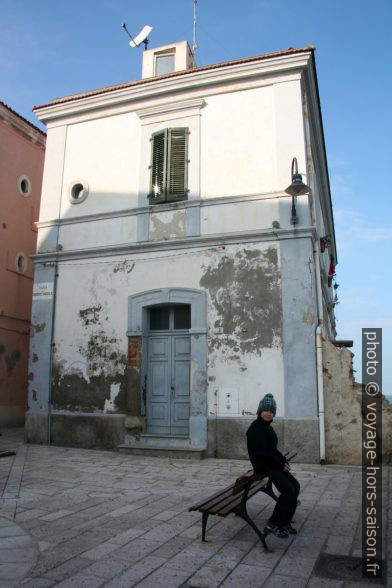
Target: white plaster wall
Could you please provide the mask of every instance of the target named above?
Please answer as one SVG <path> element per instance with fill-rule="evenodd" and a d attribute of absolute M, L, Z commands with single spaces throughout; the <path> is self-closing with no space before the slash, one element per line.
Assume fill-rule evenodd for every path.
<path fill-rule="evenodd" d="M 273 221 L 280 221 L 280 215 L 279 200 L 275 197 L 270 197 L 272 198 L 232 203 L 220 203 L 203 207 L 201 211 L 201 234 L 214 234 L 271 228 Z"/>
<path fill-rule="evenodd" d="M 136 239 L 137 215 L 127 216 L 87 222 L 62 225 L 59 232 L 59 241 L 63 251 L 73 250 L 78 249 L 111 246 L 127 243 L 134 243 Z"/>
<path fill-rule="evenodd" d="M 63 180 L 62 185 L 62 199 L 61 214 L 63 218 L 127 209 L 137 206 L 139 168 L 140 156 L 140 123 L 135 113 L 131 113 L 115 116 L 111 116 L 68 126 Z M 78 179 L 86 180 L 89 185 L 89 195 L 86 200 L 78 204 L 70 204 L 67 195 L 70 186 Z"/>
<path fill-rule="evenodd" d="M 41 198 L 39 220 L 43 221 L 55 219 L 59 217 L 60 209 L 61 193 L 67 129 L 65 125 L 48 129 L 47 136 L 43 177 L 42 192 Z"/>
<path fill-rule="evenodd" d="M 305 132 L 303 114 L 302 93 L 299 79 L 296 81 L 291 81 L 276 83 L 273 87 L 274 117 L 274 132 L 275 142 L 269 146 L 275 149 L 276 171 L 276 180 L 278 189 L 283 190 L 291 183 L 291 165 L 293 157 L 297 158 L 299 172 L 306 173 L 307 169 L 306 164 L 306 151 Z"/>
<path fill-rule="evenodd" d="M 208 372 L 209 378 L 213 378 L 209 386 L 208 395 L 208 416 L 248 416 L 255 415 L 260 400 L 266 393 L 272 393 L 277 403 L 277 417 L 285 417 L 284 402 L 284 369 L 282 349 L 278 346 L 273 349 L 263 349 L 260 357 L 253 355 L 247 357 L 239 367 L 239 361 L 227 361 L 224 353 L 216 353 L 209 357 L 209 368 Z"/>
<path fill-rule="evenodd" d="M 151 133 L 166 127 L 185 126 L 189 128 L 188 200 L 226 196 L 261 195 L 263 201 L 245 201 L 228 207 L 216 206 L 204 207 L 201 216 L 201 235 L 272 227 L 272 221 L 278 220 L 283 228 L 290 228 L 291 198 L 282 196 L 289 183 L 292 157 L 297 156 L 300 171 L 305 165 L 305 150 L 300 81 L 295 79 L 257 88 L 233 91 L 205 97 L 204 102 L 177 100 L 165 107 L 160 100 L 156 101 L 157 111 L 150 107 L 148 113 L 140 111 L 81 122 L 64 127 L 49 128 L 48 145 L 41 213 L 41 220 L 57 219 L 60 206 L 59 195 L 61 190 L 61 217 L 68 218 L 119 211 L 148 205 L 147 195 L 150 187 Z M 93 228 L 91 224 L 84 229 L 76 226 L 62 229 L 63 245 L 68 249 L 135 241 L 133 233 L 136 221 L 113 220 Z M 85 201 L 72 205 L 68 199 L 69 187 L 78 180 L 85 180 L 89 185 L 89 195 Z M 302 227 L 310 223 L 308 198 L 298 198 L 297 209 Z M 103 229 L 97 240 L 91 232 Z"/>
<path fill-rule="evenodd" d="M 207 104 L 202 113 L 201 136 L 201 198 L 261 193 L 275 190 L 277 186 L 276 177 L 276 156 L 274 148 L 275 143 L 273 85 L 266 87 L 211 96 L 206 99 Z"/>

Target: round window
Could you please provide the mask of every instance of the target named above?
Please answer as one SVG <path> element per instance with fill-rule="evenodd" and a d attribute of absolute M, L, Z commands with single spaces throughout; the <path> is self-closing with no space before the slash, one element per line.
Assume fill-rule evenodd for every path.
<path fill-rule="evenodd" d="M 26 254 L 22 252 L 17 252 L 15 260 L 16 268 L 18 272 L 25 273 L 27 270 L 28 263 L 28 259 Z"/>
<path fill-rule="evenodd" d="M 84 180 L 76 180 L 70 184 L 68 191 L 68 198 L 72 204 L 77 204 L 83 202 L 87 198 L 89 191 L 88 183 Z"/>
<path fill-rule="evenodd" d="M 19 191 L 22 196 L 26 197 L 30 196 L 32 188 L 30 180 L 27 176 L 23 175 L 19 178 L 18 183 L 18 187 Z"/>

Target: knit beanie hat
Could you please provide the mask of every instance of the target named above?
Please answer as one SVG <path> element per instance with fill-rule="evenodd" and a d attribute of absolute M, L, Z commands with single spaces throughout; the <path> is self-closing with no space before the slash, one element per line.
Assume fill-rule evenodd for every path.
<path fill-rule="evenodd" d="M 266 394 L 262 400 L 260 402 L 257 411 L 257 415 L 259 416 L 260 415 L 262 411 L 271 411 L 275 416 L 277 409 L 277 405 L 275 400 L 272 394 Z"/>

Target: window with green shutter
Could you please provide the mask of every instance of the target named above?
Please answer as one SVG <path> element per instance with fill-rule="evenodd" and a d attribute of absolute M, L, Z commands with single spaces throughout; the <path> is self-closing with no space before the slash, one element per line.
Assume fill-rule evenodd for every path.
<path fill-rule="evenodd" d="M 152 145 L 151 158 L 151 181 L 149 199 L 151 204 L 182 200 L 186 199 L 188 194 L 187 183 L 188 143 L 188 138 L 189 132 L 187 128 L 172 128 L 159 131 L 153 134 L 151 138 Z"/>

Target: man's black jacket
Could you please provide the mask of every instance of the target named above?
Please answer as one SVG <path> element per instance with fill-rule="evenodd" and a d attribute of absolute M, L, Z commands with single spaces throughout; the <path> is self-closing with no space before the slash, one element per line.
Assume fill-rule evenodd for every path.
<path fill-rule="evenodd" d="M 268 473 L 268 470 L 272 468 L 282 471 L 285 464 L 286 460 L 282 453 L 277 448 L 278 439 L 276 434 L 270 423 L 258 417 L 250 426 L 247 432 L 247 446 L 250 460 L 254 469 L 255 473 Z"/>

